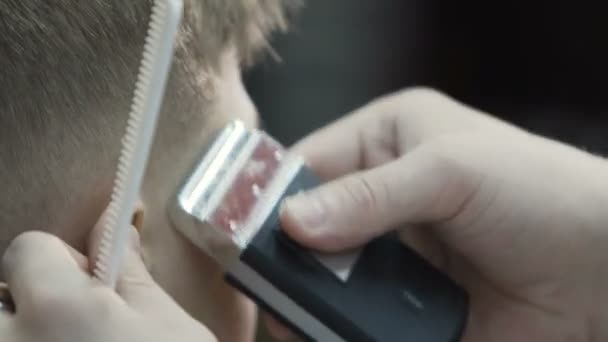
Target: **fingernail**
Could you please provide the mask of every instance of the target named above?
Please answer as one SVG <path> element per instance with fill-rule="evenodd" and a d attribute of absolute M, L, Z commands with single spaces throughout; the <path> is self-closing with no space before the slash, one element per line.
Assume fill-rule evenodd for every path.
<path fill-rule="evenodd" d="M 281 210 L 281 215 L 285 215 L 300 227 L 311 229 L 319 228 L 327 221 L 327 214 L 325 209 L 320 200 L 316 196 L 305 193 L 300 193 L 284 200 Z"/>

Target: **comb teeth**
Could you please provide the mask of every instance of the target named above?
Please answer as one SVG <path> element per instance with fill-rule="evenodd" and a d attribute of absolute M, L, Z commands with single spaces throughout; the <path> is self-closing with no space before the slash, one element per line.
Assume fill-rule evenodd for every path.
<path fill-rule="evenodd" d="M 130 113 L 125 134 L 122 140 L 122 149 L 119 160 L 110 205 L 101 223 L 104 230 L 96 259 L 93 275 L 111 288 L 115 286 L 128 243 L 131 218 L 134 211 L 151 145 L 164 92 L 164 88 L 171 63 L 175 38 L 180 22 L 183 5 L 181 0 L 155 0 L 153 7 L 138 76 L 136 84 Z"/>

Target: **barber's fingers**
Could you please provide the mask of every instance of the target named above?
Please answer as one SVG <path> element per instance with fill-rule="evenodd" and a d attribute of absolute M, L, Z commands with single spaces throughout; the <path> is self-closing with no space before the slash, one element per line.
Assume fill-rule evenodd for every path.
<path fill-rule="evenodd" d="M 269 332 L 274 338 L 280 341 L 293 341 L 295 337 L 292 331 L 284 326 L 273 317 L 271 315 L 264 313 L 263 316 L 264 321 Z"/>
<path fill-rule="evenodd" d="M 14 301 L 18 310 L 26 310 L 37 301 L 48 299 L 66 294 L 74 294 L 90 285 L 90 278 L 81 270 L 81 265 L 73 258 L 72 253 L 60 239 L 50 234 L 39 232 L 27 232 L 17 237 L 9 246 L 3 258 L 3 267 L 6 279 Z"/>
<path fill-rule="evenodd" d="M 475 123 L 486 120 L 475 111 L 437 92 L 427 89 L 411 89 L 378 99 L 338 121 L 312 134 L 295 145 L 292 150 L 305 158 L 313 170 L 323 178 L 329 180 L 362 169 L 374 167 L 390 161 L 415 148 L 420 144 L 441 134 L 474 127 Z"/>
<path fill-rule="evenodd" d="M 429 145 L 415 150 L 397 160 L 369 170 L 354 173 L 288 199 L 283 204 L 281 216 L 285 231 L 296 240 L 312 248 L 330 252 L 359 246 L 380 235 L 405 224 L 415 224 L 440 222 L 454 216 L 466 203 L 479 184 L 479 177 L 469 172 L 455 159 L 443 156 Z"/>

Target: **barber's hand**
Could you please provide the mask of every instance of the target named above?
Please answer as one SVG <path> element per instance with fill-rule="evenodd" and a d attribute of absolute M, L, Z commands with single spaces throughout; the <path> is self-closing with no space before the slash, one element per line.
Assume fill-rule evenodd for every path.
<path fill-rule="evenodd" d="M 124 342 L 145 342 L 160 341 L 202 342 L 216 340 L 209 331 L 182 311 L 153 281 L 143 264 L 138 252 L 138 238 L 134 237 L 127 261 L 116 292 L 103 286 L 87 273 L 88 263 L 85 257 L 70 248 L 59 239 L 45 233 L 33 232 L 21 235 L 10 245 L 3 259 L 3 268 L 16 308 L 15 314 L 0 310 L 0 340 L 8 342 Z"/>
<path fill-rule="evenodd" d="M 313 169 L 330 182 L 314 190 L 287 200 L 283 206 L 282 221 L 288 234 L 305 245 L 327 252 L 335 252 L 361 245 L 390 230 L 397 229 L 403 232 L 404 241 L 417 250 L 468 290 L 471 296 L 471 311 L 463 342 L 568 341 L 608 341 L 608 174 L 606 161 L 570 147 L 536 136 L 497 120 L 430 90 L 407 91 L 378 100 L 338 122 L 314 134 L 295 146 L 294 151 L 306 157 Z M 277 328 L 276 323 L 270 325 L 278 337 L 287 337 L 286 330 Z"/>

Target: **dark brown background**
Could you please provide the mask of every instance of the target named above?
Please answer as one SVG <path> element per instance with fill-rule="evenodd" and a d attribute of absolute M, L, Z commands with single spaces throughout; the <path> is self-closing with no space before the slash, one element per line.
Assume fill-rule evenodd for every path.
<path fill-rule="evenodd" d="M 365 103 L 376 96 L 408 86 L 423 85 L 436 87 L 459 99 L 537 132 L 597 151 L 608 152 L 608 120 L 606 113 L 606 81 L 608 74 L 608 18 L 602 1 L 449 1 L 427 0 L 311 0 L 295 21 L 292 32 L 275 40 L 275 48 L 283 60 L 279 63 L 268 60 L 248 73 L 247 83 L 269 130 L 285 143 L 291 143 L 311 130 Z"/>

